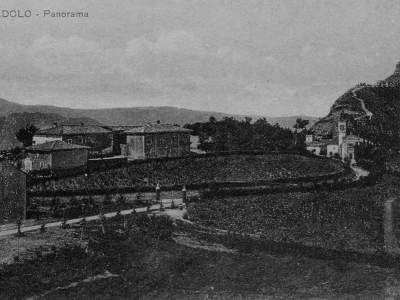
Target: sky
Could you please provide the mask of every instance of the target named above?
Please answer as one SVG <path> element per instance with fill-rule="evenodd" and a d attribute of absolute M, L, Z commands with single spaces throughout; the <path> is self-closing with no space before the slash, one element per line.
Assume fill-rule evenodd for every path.
<path fill-rule="evenodd" d="M 99 108 L 145 106 L 174 106 L 192 109 L 271 116 L 305 115 L 324 116 L 335 100 L 348 89 L 360 82 L 373 83 L 392 74 L 396 63 L 400 60 L 400 0 L 328 0 L 243 1 L 211 0 L 206 1 L 194 0 L 86 0 L 22 0 L 14 1 L 2 0 L 0 6 L 0 98 L 24 104 L 45 104 L 78 108 Z M 89 18 L 55 18 L 43 15 L 44 10 L 70 12 L 88 12 Z M 8 10 L 19 10 L 21 14 L 30 9 L 32 16 L 25 18 L 4 17 Z"/>

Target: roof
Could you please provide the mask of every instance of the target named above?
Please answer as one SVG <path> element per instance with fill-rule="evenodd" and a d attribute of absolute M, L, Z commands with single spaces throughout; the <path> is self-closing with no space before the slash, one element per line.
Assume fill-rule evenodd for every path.
<path fill-rule="evenodd" d="M 46 152 L 61 151 L 65 150 L 84 149 L 90 149 L 90 147 L 73 144 L 71 144 L 61 141 L 51 141 L 43 143 L 31 146 L 30 146 L 25 149 L 29 152 Z"/>
<path fill-rule="evenodd" d="M 306 147 L 323 147 L 325 144 L 321 142 L 315 141 L 312 142 L 307 144 Z"/>
<path fill-rule="evenodd" d="M 163 133 L 167 132 L 170 133 L 177 132 L 184 133 L 188 133 L 192 132 L 192 130 L 181 127 L 177 125 L 167 124 L 161 124 L 155 123 L 157 124 L 147 124 L 125 131 L 128 134 L 134 134 L 155 133 Z"/>
<path fill-rule="evenodd" d="M 101 126 L 95 125 L 60 125 L 62 126 L 58 126 L 46 129 L 43 129 L 36 132 L 35 135 L 56 136 L 65 135 L 86 134 L 106 133 L 110 133 L 112 131 Z"/>
<path fill-rule="evenodd" d="M 359 137 L 355 135 L 351 134 L 346 136 L 345 135 L 344 140 L 357 140 L 361 141 L 362 139 Z"/>
<path fill-rule="evenodd" d="M 114 132 L 122 132 L 126 131 L 139 127 L 141 127 L 141 125 L 112 125 L 108 126 L 104 126 L 108 129 L 112 130 Z"/>

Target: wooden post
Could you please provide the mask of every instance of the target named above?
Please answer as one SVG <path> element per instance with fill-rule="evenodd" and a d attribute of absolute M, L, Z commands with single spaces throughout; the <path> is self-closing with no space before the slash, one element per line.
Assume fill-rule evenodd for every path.
<path fill-rule="evenodd" d="M 46 222 L 44 222 L 41 224 L 40 231 L 41 233 L 45 233 L 46 229 L 45 228 Z"/>
<path fill-rule="evenodd" d="M 185 204 L 187 199 L 187 191 L 185 185 L 183 185 L 182 192 L 182 203 Z"/>
<path fill-rule="evenodd" d="M 156 201 L 160 201 L 161 196 L 160 198 L 160 196 L 161 188 L 158 182 L 155 189 L 156 189 Z"/>
<path fill-rule="evenodd" d="M 24 235 L 21 230 L 22 220 L 20 216 L 17 221 L 17 231 L 18 229 L 17 234 L 17 236 L 20 237 L 24 236 Z"/>
<path fill-rule="evenodd" d="M 67 223 L 66 213 L 66 209 L 64 206 L 63 211 L 63 220 L 61 226 L 62 229 L 66 229 L 67 228 L 67 224 L 66 221 Z"/>

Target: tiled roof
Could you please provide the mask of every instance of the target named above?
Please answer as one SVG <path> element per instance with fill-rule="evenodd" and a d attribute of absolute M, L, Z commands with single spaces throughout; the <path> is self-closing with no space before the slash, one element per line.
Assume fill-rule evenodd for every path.
<path fill-rule="evenodd" d="M 112 131 L 111 130 L 95 125 L 62 125 L 54 127 L 37 131 L 35 135 L 43 135 L 47 136 L 62 135 L 86 134 L 103 133 L 109 133 Z"/>
<path fill-rule="evenodd" d="M 110 126 L 105 126 L 106 128 L 111 130 L 115 132 L 127 131 L 138 127 L 141 127 L 141 125 L 112 125 Z"/>
<path fill-rule="evenodd" d="M 355 135 L 351 134 L 346 136 L 345 135 L 344 140 L 357 140 L 361 141 L 362 139 L 359 137 Z"/>
<path fill-rule="evenodd" d="M 90 149 L 90 147 L 73 144 L 71 144 L 61 141 L 51 141 L 43 143 L 31 146 L 30 146 L 25 149 L 29 152 L 45 152 L 60 151 L 64 150 L 85 149 Z"/>
<path fill-rule="evenodd" d="M 172 132 L 183 132 L 190 133 L 192 130 L 181 127 L 176 125 L 168 124 L 161 124 L 155 123 L 157 124 L 146 124 L 126 131 L 127 134 L 132 134 L 149 133 L 153 133 Z"/>
<path fill-rule="evenodd" d="M 318 141 L 314 141 L 312 142 L 307 144 L 306 147 L 321 147 L 325 145 L 324 143 Z"/>

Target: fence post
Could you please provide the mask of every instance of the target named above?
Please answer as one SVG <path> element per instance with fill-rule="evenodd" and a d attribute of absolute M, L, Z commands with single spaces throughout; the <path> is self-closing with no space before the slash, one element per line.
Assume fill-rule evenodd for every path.
<path fill-rule="evenodd" d="M 44 222 L 41 224 L 40 231 L 41 233 L 45 233 L 46 229 L 45 228 L 46 222 Z"/>
<path fill-rule="evenodd" d="M 81 222 L 81 240 L 83 240 L 85 231 L 86 221 L 84 217 Z"/>
<path fill-rule="evenodd" d="M 64 206 L 63 211 L 63 220 L 61 226 L 62 229 L 66 229 L 67 228 L 67 224 L 66 221 L 67 223 L 66 213 L 66 209 Z"/>
<path fill-rule="evenodd" d="M 187 186 L 183 185 L 182 192 L 182 203 L 185 204 L 187 199 L 187 192 L 186 187 Z"/>
<path fill-rule="evenodd" d="M 164 211 L 164 207 L 161 199 L 161 188 L 159 183 L 157 183 L 156 188 L 156 201 L 159 202 L 160 207 L 160 211 Z"/>
<path fill-rule="evenodd" d="M 24 235 L 21 230 L 22 221 L 21 217 L 18 217 L 17 222 L 17 236 L 20 237 L 24 236 Z"/>
<path fill-rule="evenodd" d="M 103 235 L 105 235 L 106 231 L 105 230 L 105 226 L 104 224 L 106 219 L 102 208 L 101 209 L 99 215 L 100 220 L 101 224 L 101 227 Z"/>
<path fill-rule="evenodd" d="M 156 201 L 160 201 L 161 196 L 160 198 L 160 196 L 161 188 L 159 183 L 158 182 L 155 189 L 156 191 Z"/>

